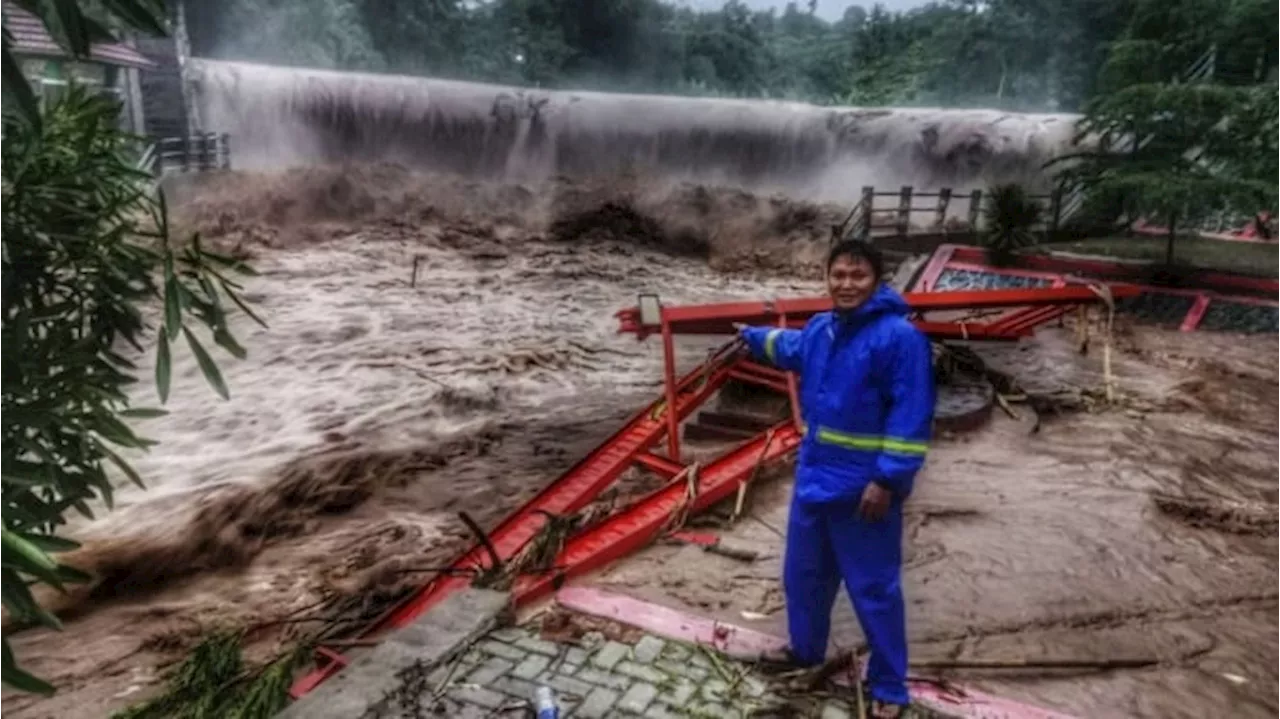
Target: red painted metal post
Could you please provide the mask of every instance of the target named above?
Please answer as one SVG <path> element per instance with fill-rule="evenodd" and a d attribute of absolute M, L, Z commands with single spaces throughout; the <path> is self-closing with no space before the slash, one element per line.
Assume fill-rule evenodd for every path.
<path fill-rule="evenodd" d="M 1185 332 L 1194 331 L 1198 326 L 1209 306 L 1211 299 L 1207 293 L 1199 293 L 1180 326 L 1180 331 Z"/>
<path fill-rule="evenodd" d="M 677 390 L 674 343 L 673 334 L 666 316 L 666 308 L 661 309 L 661 329 L 664 358 L 664 380 L 666 396 L 666 409 L 668 441 L 668 458 L 677 464 L 681 463 L 679 440 L 679 431 L 680 419 L 677 410 Z"/>

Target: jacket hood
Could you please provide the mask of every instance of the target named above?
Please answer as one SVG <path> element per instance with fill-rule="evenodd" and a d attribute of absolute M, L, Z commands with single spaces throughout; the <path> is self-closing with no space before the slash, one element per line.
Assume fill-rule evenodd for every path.
<path fill-rule="evenodd" d="M 887 284 L 881 283 L 872 294 L 864 303 L 853 310 L 846 312 L 836 312 L 837 316 L 847 320 L 868 319 L 881 314 L 907 316 L 911 310 L 904 298 L 895 290 Z"/>

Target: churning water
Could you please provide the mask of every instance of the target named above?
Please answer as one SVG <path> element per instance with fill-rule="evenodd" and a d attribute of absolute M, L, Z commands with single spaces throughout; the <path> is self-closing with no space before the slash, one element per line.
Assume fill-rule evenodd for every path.
<path fill-rule="evenodd" d="M 192 87 L 205 130 L 231 133 L 237 168 L 290 166 L 315 162 L 393 162 L 408 167 L 527 182 L 558 176 L 611 175 L 626 170 L 673 179 L 768 191 L 781 190 L 798 199 L 848 201 L 861 185 L 969 188 L 1006 180 L 1040 185 L 1044 162 L 1071 145 L 1074 115 L 1022 114 L 983 110 L 822 107 L 799 103 L 541 90 L 403 76 L 327 71 L 205 60 L 192 62 Z"/>

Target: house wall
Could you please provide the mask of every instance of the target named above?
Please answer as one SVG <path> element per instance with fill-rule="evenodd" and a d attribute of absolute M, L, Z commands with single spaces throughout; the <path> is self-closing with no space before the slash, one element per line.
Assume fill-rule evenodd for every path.
<path fill-rule="evenodd" d="M 144 129 L 143 111 L 140 99 L 138 70 L 91 62 L 80 62 L 59 58 L 18 56 L 22 71 L 42 105 L 47 107 L 63 95 L 72 81 L 84 86 L 97 88 L 117 98 L 121 103 L 121 127 L 135 133 L 142 133 Z"/>

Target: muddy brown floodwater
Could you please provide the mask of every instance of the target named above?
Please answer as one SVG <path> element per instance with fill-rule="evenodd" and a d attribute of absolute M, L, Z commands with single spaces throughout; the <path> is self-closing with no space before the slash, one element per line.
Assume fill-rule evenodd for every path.
<path fill-rule="evenodd" d="M 5 694 L 12 717 L 97 718 L 148 695 L 168 667 L 215 625 L 263 626 L 253 650 L 260 655 L 284 637 L 270 625 L 317 603 L 385 597 L 416 583 L 457 554 L 471 539 L 456 514 L 463 510 L 490 527 L 605 438 L 661 387 L 660 351 L 618 333 L 614 313 L 649 291 L 675 303 L 811 293 L 815 285 L 789 272 L 820 256 L 830 221 L 839 211 L 693 187 L 657 189 L 623 179 L 606 186 L 562 184 L 541 189 L 476 184 L 383 166 L 294 171 L 280 175 L 227 174 L 172 189 L 176 220 L 225 250 L 251 256 L 260 273 L 245 289 L 270 328 L 242 321 L 236 327 L 250 358 L 221 363 L 233 400 L 224 403 L 206 385 L 192 357 L 176 358 L 169 417 L 138 424 L 142 433 L 161 442 L 149 455 L 130 457 L 150 488 L 136 492 L 121 481 L 116 510 L 74 530 L 86 546 L 67 560 L 98 575 L 95 585 L 52 600 L 65 620 L 65 632 L 29 631 L 13 636 L 15 651 L 32 671 L 57 683 L 60 693 L 46 701 Z M 695 363 L 711 344 L 694 342 L 683 349 Z M 154 404 L 153 388 L 144 380 L 138 402 Z"/>
<path fill-rule="evenodd" d="M 61 688 L 51 700 L 5 694 L 11 717 L 98 718 L 151 694 L 168 668 L 210 629 L 222 625 L 253 627 L 251 656 L 262 656 L 298 629 L 288 621 L 316 603 L 358 609 L 413 586 L 470 542 L 458 510 L 490 527 L 607 436 L 661 387 L 657 345 L 617 335 L 613 313 L 650 291 L 673 303 L 814 294 L 813 271 L 838 210 L 734 192 L 647 184 L 631 179 L 536 188 L 475 184 L 380 166 L 315 169 L 276 175 L 227 174 L 173 189 L 176 220 L 224 249 L 250 256 L 262 274 L 245 289 L 270 326 L 237 325 L 249 359 L 222 362 L 233 400 L 223 403 L 208 389 L 191 357 L 177 356 L 169 416 L 138 427 L 161 445 L 134 460 L 150 489 L 121 488 L 116 510 L 72 529 L 86 545 L 71 559 L 99 577 L 92 586 L 56 600 L 66 631 L 28 631 L 12 636 L 22 662 Z M 1227 705 L 1246 717 L 1276 711 L 1276 339 L 1171 335 L 1137 328 L 1118 338 L 1115 370 L 1127 401 L 1122 408 L 1056 418 L 1029 435 L 1029 419 L 998 419 L 976 434 L 939 442 L 914 501 L 908 576 L 915 655 L 920 658 L 1159 657 L 1157 668 L 1109 673 L 963 675 L 965 681 L 1088 716 L 1200 716 Z M 788 482 L 778 480 L 759 489 L 754 520 L 735 529 L 775 557 L 748 567 L 695 551 L 655 547 L 595 579 L 741 621 L 742 610 L 766 614 L 761 624 L 778 627 L 777 567 Z M 1030 379 L 1076 385 L 1097 383 L 1095 358 L 1080 359 L 1052 332 L 1033 344 L 989 358 Z M 690 341 L 679 348 L 690 366 L 714 343 Z M 853 618 L 844 608 L 837 639 L 856 642 Z M 145 381 L 138 402 L 154 402 Z"/>

